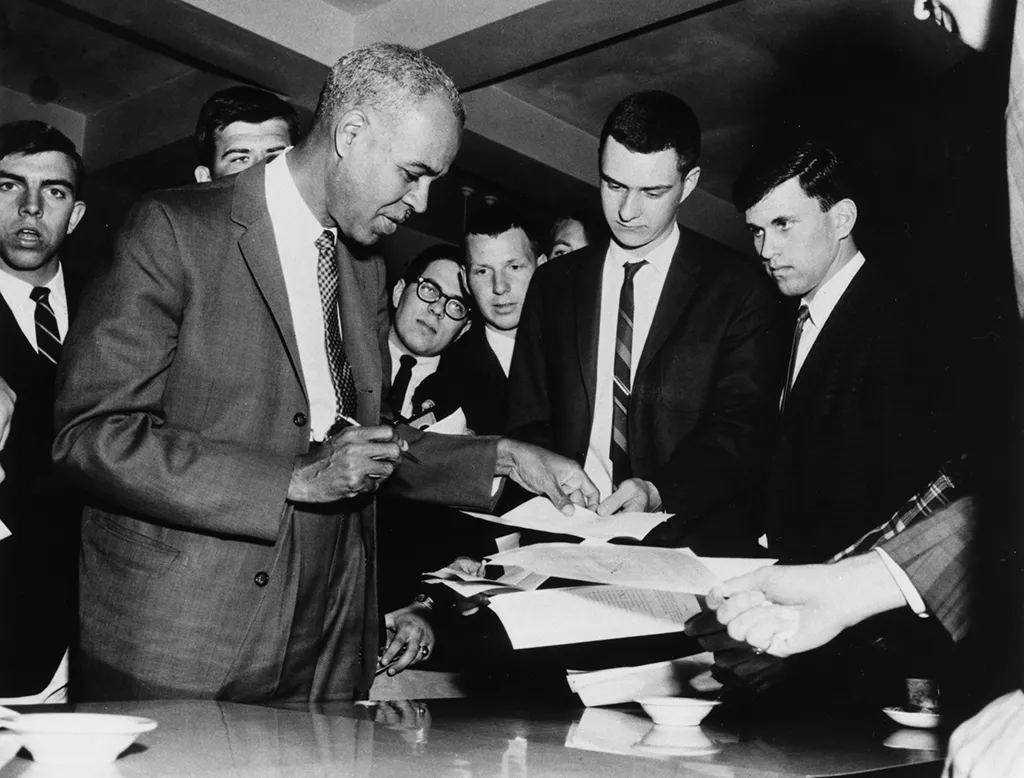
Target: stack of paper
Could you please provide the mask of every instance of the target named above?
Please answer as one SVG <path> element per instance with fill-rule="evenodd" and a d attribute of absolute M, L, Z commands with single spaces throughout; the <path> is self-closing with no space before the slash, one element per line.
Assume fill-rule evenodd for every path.
<path fill-rule="evenodd" d="M 500 516 L 468 512 L 472 516 L 492 522 L 515 527 L 591 539 L 608 540 L 620 537 L 641 540 L 656 526 L 672 515 L 664 513 L 621 513 L 606 517 L 599 516 L 593 511 L 575 505 L 573 516 L 565 516 L 545 497 L 537 497 Z"/>

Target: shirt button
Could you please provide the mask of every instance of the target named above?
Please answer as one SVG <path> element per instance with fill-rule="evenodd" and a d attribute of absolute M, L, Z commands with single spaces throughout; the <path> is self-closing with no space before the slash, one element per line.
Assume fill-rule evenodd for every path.
<path fill-rule="evenodd" d="M 293 417 L 293 424 L 298 427 L 304 427 L 307 422 L 307 415 L 301 412 L 297 412 Z"/>
<path fill-rule="evenodd" d="M 254 577 L 254 582 L 257 586 L 262 587 L 266 586 L 269 583 L 270 577 L 268 573 L 264 571 L 259 571 Z"/>

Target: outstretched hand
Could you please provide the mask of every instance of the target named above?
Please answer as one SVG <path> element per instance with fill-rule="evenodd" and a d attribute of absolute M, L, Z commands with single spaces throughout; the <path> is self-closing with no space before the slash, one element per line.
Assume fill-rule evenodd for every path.
<path fill-rule="evenodd" d="M 599 491 L 577 462 L 534 445 L 502 437 L 498 442 L 497 475 L 506 475 L 530 492 L 547 496 L 564 515 L 572 516 L 575 504 L 592 509 L 601 501 Z"/>

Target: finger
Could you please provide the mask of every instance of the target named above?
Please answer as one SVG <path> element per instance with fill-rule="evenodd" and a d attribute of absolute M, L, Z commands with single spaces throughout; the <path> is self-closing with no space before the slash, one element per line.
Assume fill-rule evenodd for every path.
<path fill-rule="evenodd" d="M 574 512 L 574 508 L 573 504 L 566 494 L 562 492 L 562 486 L 549 481 L 543 485 L 545 494 L 556 508 L 564 515 L 568 516 L 572 516 Z"/>
<path fill-rule="evenodd" d="M 600 492 L 593 482 L 581 468 L 578 474 L 579 481 L 576 487 L 584 496 L 584 507 L 593 509 L 599 504 L 601 497 Z"/>
<path fill-rule="evenodd" d="M 377 461 L 384 461 L 396 463 L 401 459 L 402 453 L 400 446 L 396 443 L 362 443 L 352 449 L 352 453 L 356 456 L 363 457 Z"/>
<path fill-rule="evenodd" d="M 397 675 L 414 663 L 420 658 L 421 640 L 421 636 L 417 633 L 406 642 L 405 649 L 394 666 L 387 671 L 388 676 Z"/>
<path fill-rule="evenodd" d="M 629 496 L 628 489 L 621 485 L 607 497 L 597 506 L 596 511 L 599 515 L 604 517 L 609 516 L 621 510 L 628 500 Z"/>
<path fill-rule="evenodd" d="M 718 621 L 723 625 L 727 625 L 743 614 L 753 609 L 762 608 L 766 600 L 765 595 L 759 590 L 752 590 L 738 593 L 728 598 L 716 609 Z M 709 594 L 709 604 L 711 599 Z"/>
<path fill-rule="evenodd" d="M 742 592 L 749 591 L 753 589 L 763 589 L 763 583 L 767 568 L 761 568 L 752 572 L 727 580 L 720 585 L 717 589 L 725 598 L 730 598 Z"/>

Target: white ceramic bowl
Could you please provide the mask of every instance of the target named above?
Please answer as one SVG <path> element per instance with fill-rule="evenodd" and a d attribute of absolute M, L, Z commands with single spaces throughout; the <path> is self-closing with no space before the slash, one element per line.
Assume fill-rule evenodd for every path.
<path fill-rule="evenodd" d="M 632 747 L 636 750 L 658 754 L 669 754 L 695 756 L 712 754 L 722 750 L 716 740 L 712 739 L 699 727 L 665 726 L 656 724 L 648 731 L 640 742 Z"/>
<path fill-rule="evenodd" d="M 650 697 L 636 700 L 656 724 L 661 726 L 690 727 L 697 726 L 720 701 L 683 697 Z"/>
<path fill-rule="evenodd" d="M 944 742 L 937 732 L 921 729 L 901 728 L 890 734 L 882 744 L 887 748 L 926 751 L 940 751 Z"/>
<path fill-rule="evenodd" d="M 132 716 L 88 713 L 32 713 L 4 723 L 8 728 L 18 734 L 22 743 L 38 764 L 71 766 L 111 763 L 134 742 L 139 734 L 153 730 L 158 723 L 150 719 Z"/>
<path fill-rule="evenodd" d="M 937 727 L 940 722 L 940 714 L 935 712 L 923 711 L 908 711 L 902 708 L 896 707 L 887 707 L 882 710 L 889 718 L 902 726 L 929 729 Z"/>

